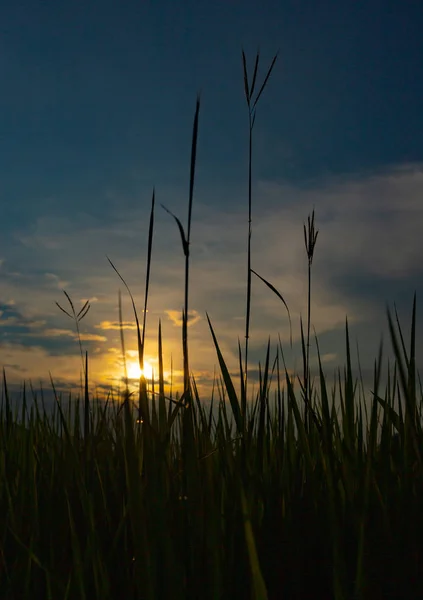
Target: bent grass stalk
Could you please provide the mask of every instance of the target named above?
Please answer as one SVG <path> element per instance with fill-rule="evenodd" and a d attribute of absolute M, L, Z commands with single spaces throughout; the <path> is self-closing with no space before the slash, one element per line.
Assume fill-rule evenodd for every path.
<path fill-rule="evenodd" d="M 182 333 L 183 351 L 184 373 L 184 396 L 187 406 L 191 404 L 190 376 L 189 371 L 188 341 L 189 297 L 189 278 L 191 225 L 195 174 L 197 147 L 199 114 L 200 106 L 200 98 L 198 95 L 197 100 L 193 126 L 191 152 L 189 190 L 188 213 L 187 226 L 186 233 L 180 220 L 168 209 L 162 204 L 163 209 L 173 217 L 177 224 L 180 233 L 183 251 L 185 258 L 185 275 L 184 298 L 184 308 L 182 312 Z"/>
<path fill-rule="evenodd" d="M 251 86 L 249 84 L 246 56 L 242 50 L 244 85 L 245 96 L 248 109 L 249 140 L 248 149 L 248 226 L 247 249 L 247 278 L 246 301 L 245 336 L 244 383 L 243 383 L 241 400 L 242 404 L 242 411 L 245 416 L 246 411 L 247 395 L 248 367 L 248 351 L 250 324 L 251 300 L 251 247 L 252 225 L 252 160 L 253 138 L 253 130 L 255 122 L 257 104 L 265 88 L 276 61 L 278 52 L 273 58 L 263 82 L 255 98 L 254 94 L 259 63 L 259 52 L 257 52 L 255 62 Z"/>

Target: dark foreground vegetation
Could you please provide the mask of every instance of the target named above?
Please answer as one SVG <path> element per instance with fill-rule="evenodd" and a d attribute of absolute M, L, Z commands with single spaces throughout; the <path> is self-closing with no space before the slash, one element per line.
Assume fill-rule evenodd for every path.
<path fill-rule="evenodd" d="M 122 398 L 97 401 L 88 393 L 88 358 L 84 360 L 85 389 L 79 399 L 66 402 L 57 393 L 54 413 L 44 410 L 42 397 L 23 390 L 19 412 L 14 408 L 4 376 L 0 420 L 0 599 L 202 600 L 239 599 L 411 599 L 423 597 L 423 476 L 422 389 L 417 384 L 415 353 L 416 301 L 414 297 L 410 339 L 407 349 L 398 320 L 387 314 L 396 363 L 388 369 L 386 386 L 382 389 L 382 347 L 375 363 L 371 402 L 366 404 L 363 385 L 353 379 L 347 325 L 346 332 L 347 363 L 334 389 L 328 389 L 316 342 L 320 373 L 312 382 L 309 369 L 311 268 L 317 236 L 313 214 L 304 230 L 309 273 L 307 329 L 301 328 L 304 373 L 294 378 L 285 366 L 281 343 L 273 359 L 268 346 L 254 397 L 248 374 L 248 352 L 251 274 L 257 277 L 285 302 L 277 290 L 251 268 L 251 143 L 250 147 L 246 335 L 245 353 L 239 348 L 239 380 L 235 382 L 226 365 L 210 320 L 211 342 L 215 345 L 221 373 L 211 403 L 202 403 L 189 368 L 188 322 L 190 235 L 199 111 L 198 101 L 194 121 L 187 229 L 175 216 L 181 235 L 186 269 L 183 326 L 184 389 L 179 398 L 165 395 L 161 333 L 159 327 L 159 372 L 154 394 L 142 375 L 136 399 L 126 390 Z M 144 319 L 141 325 L 133 303 L 138 335 L 139 362 L 142 369 L 155 204 L 153 193 L 148 248 Z M 251 142 L 256 105 L 271 72 L 274 60 L 254 101 L 253 97 L 258 67 L 257 57 L 250 86 L 244 58 L 244 72 Z M 89 308 L 86 304 L 77 315 L 68 296 L 76 327 Z"/>

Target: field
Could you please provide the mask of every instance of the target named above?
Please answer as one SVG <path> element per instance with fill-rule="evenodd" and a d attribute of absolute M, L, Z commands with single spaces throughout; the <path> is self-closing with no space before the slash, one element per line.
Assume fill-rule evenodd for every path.
<path fill-rule="evenodd" d="M 0 421 L 0 598 L 5 599 L 169 599 L 176 600 L 261 599 L 399 599 L 423 597 L 423 435 L 421 421 L 423 395 L 416 369 L 415 344 L 416 320 L 416 296 L 413 303 L 409 349 L 405 344 L 399 320 L 387 312 L 395 363 L 388 371 L 386 388 L 381 390 L 382 346 L 375 362 L 370 411 L 352 374 L 348 325 L 346 329 L 347 365 L 340 371 L 336 388 L 329 389 L 321 364 L 317 339 L 311 341 L 312 263 L 318 235 L 313 211 L 304 227 L 305 255 L 308 265 L 308 313 L 305 328 L 301 322 L 303 373 L 294 377 L 284 364 L 282 343 L 275 357 L 270 357 L 270 345 L 260 369 L 258 388 L 253 394 L 249 371 L 248 352 L 252 276 L 278 296 L 289 317 L 288 305 L 275 287 L 251 269 L 252 173 L 252 138 L 257 103 L 271 75 L 276 56 L 260 86 L 256 85 L 259 62 L 257 54 L 250 85 L 244 54 L 245 91 L 250 122 L 245 349 L 239 348 L 239 376 L 236 381 L 228 369 L 210 318 L 210 344 L 214 344 L 220 369 L 211 403 L 202 402 L 190 369 L 188 329 L 190 244 L 200 104 L 197 100 L 193 129 L 187 227 L 172 213 L 181 236 L 185 264 L 183 329 L 184 385 L 181 395 L 166 395 L 163 368 L 163 343 L 159 327 L 159 374 L 153 386 L 141 375 L 137 397 L 126 389 L 120 398 L 96 399 L 89 395 L 89 359 L 80 346 L 85 378 L 82 396 L 67 402 L 57 392 L 54 413 L 46 411 L 41 396 L 23 389 L 19 412 L 13 404 L 4 374 Z M 129 289 L 137 327 L 139 362 L 142 370 L 156 205 L 152 195 L 143 316 L 141 324 Z M 310 346 L 315 343 L 319 359 L 319 376 L 312 381 L 309 365 Z M 69 296 L 69 309 L 60 308 L 78 324 L 89 308 L 88 303 L 77 313 Z M 126 345 L 121 331 L 123 358 Z"/>

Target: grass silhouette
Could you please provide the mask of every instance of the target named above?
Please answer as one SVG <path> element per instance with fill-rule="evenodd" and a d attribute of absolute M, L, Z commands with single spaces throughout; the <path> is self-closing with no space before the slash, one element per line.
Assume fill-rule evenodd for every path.
<path fill-rule="evenodd" d="M 52 385 L 57 402 L 51 415 L 36 395 L 30 408 L 24 385 L 20 412 L 13 408 L 4 371 L 0 421 L 0 597 L 5 599 L 30 598 L 179 600 L 240 598 L 269 599 L 332 598 L 336 600 L 423 597 L 422 434 L 422 391 L 417 392 L 415 347 L 416 296 L 413 301 L 410 348 L 407 352 L 397 314 L 387 314 L 396 365 L 389 369 L 386 389 L 381 392 L 382 344 L 374 368 L 371 410 L 367 410 L 352 375 L 348 322 L 346 326 L 347 363 L 333 390 L 328 389 L 316 338 L 319 372 L 315 388 L 310 376 L 311 270 L 317 235 L 312 211 L 304 230 L 308 275 L 308 312 L 306 336 L 301 322 L 303 377 L 298 379 L 299 389 L 286 367 L 281 342 L 272 362 L 269 343 L 264 362 L 259 368 L 258 390 L 247 400 L 249 317 L 252 272 L 278 296 L 291 316 L 282 294 L 268 281 L 251 269 L 251 216 L 252 130 L 255 108 L 273 67 L 274 59 L 256 98 L 252 101 L 260 58 L 257 53 L 251 87 L 243 54 L 244 75 L 250 127 L 246 337 L 244 363 L 239 341 L 239 391 L 229 371 L 210 317 L 206 315 L 221 372 L 208 407 L 202 402 L 189 367 L 188 338 L 190 240 L 200 103 L 197 99 L 193 127 L 187 227 L 172 213 L 181 235 L 185 265 L 183 329 L 184 387 L 181 398 L 165 395 L 161 325 L 158 330 L 159 370 L 155 391 L 149 390 L 142 370 L 154 225 L 155 193 L 151 205 L 143 322 L 141 326 L 131 291 L 113 262 L 108 260 L 130 294 L 136 322 L 141 374 L 137 399 L 129 393 L 127 382 L 122 397 L 101 402 L 89 396 L 89 358 L 80 348 L 84 376 L 83 393 L 66 407 Z M 89 309 L 87 302 L 77 314 L 70 296 L 71 314 L 59 306 L 77 325 Z M 340 416 L 335 405 L 335 392 L 340 395 Z M 125 357 L 121 307 L 122 352 Z"/>

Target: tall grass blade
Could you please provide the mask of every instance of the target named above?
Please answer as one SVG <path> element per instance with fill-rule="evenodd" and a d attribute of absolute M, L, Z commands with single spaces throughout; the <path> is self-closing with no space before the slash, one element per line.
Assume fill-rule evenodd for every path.
<path fill-rule="evenodd" d="M 247 292 L 246 307 L 245 330 L 245 360 L 244 373 L 245 381 L 244 385 L 245 389 L 245 393 L 247 396 L 248 376 L 248 354 L 251 307 L 251 247 L 252 225 L 252 151 L 253 129 L 255 121 L 255 108 L 260 97 L 266 85 L 278 55 L 274 57 L 265 79 L 255 100 L 251 107 L 252 92 L 249 88 L 245 52 L 242 50 L 245 92 L 248 109 L 249 131 L 248 168 L 248 226 L 247 249 Z M 256 80 L 259 57 L 259 53 L 257 53 L 253 77 L 254 85 Z"/>
<path fill-rule="evenodd" d="M 198 96 L 197 99 L 193 127 L 191 150 L 188 213 L 188 220 L 186 234 L 181 222 L 175 215 L 164 206 L 162 206 L 175 220 L 179 228 L 185 259 L 185 284 L 184 288 L 185 292 L 185 298 L 182 322 L 183 351 L 184 371 L 184 393 L 186 393 L 188 405 L 190 402 L 190 390 L 189 367 L 188 344 L 189 293 L 189 263 L 190 253 L 189 248 L 190 244 L 192 211 L 195 174 L 197 146 L 200 99 Z"/>
<path fill-rule="evenodd" d="M 151 263 L 152 251 L 154 228 L 154 220 L 155 198 L 155 191 L 153 188 L 150 216 L 148 240 L 147 261 L 146 275 L 145 288 L 144 309 L 143 316 L 142 339 L 141 348 L 142 354 L 140 358 L 140 366 L 142 373 L 144 368 L 144 364 L 143 360 L 144 358 L 145 340 L 146 324 L 146 320 L 148 301 L 148 297 L 150 278 Z"/>
<path fill-rule="evenodd" d="M 200 103 L 200 98 L 198 95 L 196 103 L 196 107 L 193 126 L 190 167 L 189 194 L 188 219 L 187 226 L 187 240 L 188 244 L 190 243 L 192 214 L 193 198 L 195 177 L 196 161 L 197 152 L 198 132 L 199 117 Z"/>
<path fill-rule="evenodd" d="M 352 376 L 351 358 L 349 336 L 348 323 L 348 319 L 346 319 L 346 346 L 347 366 L 347 370 L 345 384 L 345 412 L 344 431 L 347 444 L 351 450 L 353 444 L 354 436 L 354 424 L 355 420 L 354 409 L 355 394 Z"/>
<path fill-rule="evenodd" d="M 238 398 L 232 381 L 221 351 L 216 337 L 210 320 L 208 314 L 206 314 L 208 322 L 217 354 L 223 378 L 235 421 L 238 434 L 243 433 L 246 415 L 242 415 Z"/>
<path fill-rule="evenodd" d="M 238 350 L 239 358 L 240 380 L 241 405 L 241 413 L 245 420 L 247 409 L 247 402 L 245 386 L 245 382 L 242 363 L 242 356 L 241 345 L 238 337 Z"/>

